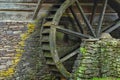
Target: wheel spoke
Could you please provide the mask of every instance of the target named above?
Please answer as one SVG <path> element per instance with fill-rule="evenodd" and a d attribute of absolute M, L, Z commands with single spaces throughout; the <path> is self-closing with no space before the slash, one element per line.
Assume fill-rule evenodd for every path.
<path fill-rule="evenodd" d="M 97 37 L 99 37 L 101 33 L 101 29 L 104 16 L 106 9 L 108 1 L 109 0 L 105 0 L 104 4 L 102 5 L 104 6 L 99 18 L 99 22 L 97 28 Z"/>
<path fill-rule="evenodd" d="M 79 53 L 79 48 L 75 50 L 69 54 L 64 57 L 60 59 L 60 62 L 64 62 L 74 56 Z"/>
<path fill-rule="evenodd" d="M 93 23 L 93 19 L 95 15 L 98 4 L 98 0 L 94 0 L 94 6 L 93 4 L 92 14 L 90 20 L 91 25 Z"/>
<path fill-rule="evenodd" d="M 58 26 L 58 27 L 55 28 L 60 32 L 62 32 L 66 34 L 74 36 L 79 38 L 83 38 L 88 39 L 93 37 L 83 34 L 73 31 L 66 29 L 62 28 Z"/>
<path fill-rule="evenodd" d="M 83 18 L 83 19 L 85 22 L 87 26 L 90 30 L 90 31 L 94 37 L 96 37 L 95 33 L 91 25 L 84 12 L 81 6 L 80 5 L 79 1 L 77 0 L 75 1 L 77 2 L 75 2 Z"/>
<path fill-rule="evenodd" d="M 79 27 L 80 32 L 83 33 L 82 25 L 81 25 L 80 21 L 77 17 L 71 5 L 70 8 L 69 8 L 76 22 Z"/>
<path fill-rule="evenodd" d="M 120 27 L 120 20 L 118 20 L 116 21 L 106 28 L 102 30 L 102 31 L 106 33 L 110 33 L 111 32 L 119 27 Z"/>

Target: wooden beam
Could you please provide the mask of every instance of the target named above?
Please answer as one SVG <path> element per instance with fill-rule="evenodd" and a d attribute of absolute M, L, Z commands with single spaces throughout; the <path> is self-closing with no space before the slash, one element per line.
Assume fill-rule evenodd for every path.
<path fill-rule="evenodd" d="M 87 35 L 77 32 L 63 28 L 62 28 L 58 26 L 57 28 L 56 26 L 57 31 L 62 32 L 62 33 L 74 36 L 78 38 L 86 38 L 84 39 L 94 38 L 91 36 Z"/>
<path fill-rule="evenodd" d="M 60 58 L 60 62 L 64 62 L 74 56 L 78 54 L 79 52 L 79 48 L 77 49 L 68 55 L 64 57 L 61 59 Z"/>
<path fill-rule="evenodd" d="M 35 10 L 31 9 L 0 9 L 0 11 L 4 11 L 8 12 L 12 11 L 11 12 L 15 11 L 22 12 L 33 12 Z"/>
<path fill-rule="evenodd" d="M 38 4 L 34 12 L 32 20 L 33 18 L 33 20 L 36 19 L 37 16 L 42 4 L 44 0 L 39 0 L 38 3 Z"/>

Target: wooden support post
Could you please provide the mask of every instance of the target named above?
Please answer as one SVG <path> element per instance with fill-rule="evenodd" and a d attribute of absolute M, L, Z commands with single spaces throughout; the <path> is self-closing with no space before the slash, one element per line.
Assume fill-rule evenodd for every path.
<path fill-rule="evenodd" d="M 35 20 L 37 16 L 42 4 L 44 0 L 39 0 L 38 3 L 38 4 L 34 12 L 33 17 L 32 19 Z"/>

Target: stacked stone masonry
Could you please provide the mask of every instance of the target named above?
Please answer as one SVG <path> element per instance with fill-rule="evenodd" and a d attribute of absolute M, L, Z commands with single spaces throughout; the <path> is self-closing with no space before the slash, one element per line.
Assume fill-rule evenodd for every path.
<path fill-rule="evenodd" d="M 39 44 L 40 38 L 40 34 L 41 19 L 40 22 L 36 23 L 36 25 L 37 26 L 34 26 L 35 29 L 33 30 L 33 25 L 35 25 L 34 23 L 28 23 L 16 22 L 4 23 L 0 23 L 0 80 L 34 80 L 38 79 L 41 80 L 42 78 L 46 78 L 46 76 L 49 76 L 47 66 L 45 66 L 44 61 L 42 54 L 40 54 L 40 42 Z M 23 41 L 22 40 L 21 38 L 21 34 L 25 36 L 22 37 L 27 37 L 27 39 Z M 19 48 L 20 49 L 25 51 L 20 54 L 18 52 Z M 23 45 L 24 42 L 24 47 L 20 47 L 20 42 L 22 41 L 22 45 Z M 28 24 L 32 25 L 31 29 L 29 29 Z M 17 64 L 12 64 L 16 62 L 17 59 Z M 26 33 L 30 35 L 25 35 Z M 17 58 L 16 56 L 17 54 Z M 32 30 L 32 33 L 31 31 Z"/>
<path fill-rule="evenodd" d="M 26 31 L 27 27 L 26 28 L 27 24 L 28 23 L 12 23 L 14 22 L 10 23 L 12 22 L 6 23 L 1 22 L 0 25 L 0 79 L 4 78 L 6 76 L 2 76 L 2 71 L 8 70 L 10 67 L 10 66 L 14 65 L 12 63 L 14 62 L 12 62 L 14 59 L 16 54 L 17 54 L 16 50 L 18 47 L 18 43 L 20 40 L 20 34 L 24 33 Z"/>
<path fill-rule="evenodd" d="M 120 47 L 120 41 L 119 39 L 109 38 L 103 38 L 103 39 L 95 41 L 85 41 L 85 43 L 83 47 L 81 47 L 81 53 L 83 54 L 79 54 L 83 56 L 78 56 L 77 62 L 78 60 L 79 64 L 77 64 L 77 66 L 78 68 L 74 71 L 77 76 L 77 79 L 84 80 L 89 80 L 96 77 L 103 77 L 101 78 L 109 77 L 120 78 L 120 49 L 119 51 Z"/>

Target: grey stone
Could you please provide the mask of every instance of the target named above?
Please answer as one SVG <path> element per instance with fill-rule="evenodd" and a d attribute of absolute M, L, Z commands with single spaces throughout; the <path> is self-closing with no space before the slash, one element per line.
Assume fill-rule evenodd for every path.
<path fill-rule="evenodd" d="M 22 31 L 14 31 L 13 34 L 18 34 L 22 33 Z"/>
<path fill-rule="evenodd" d="M 0 22 L 0 27 L 3 26 L 7 25 L 6 24 L 5 22 Z"/>
<path fill-rule="evenodd" d="M 6 64 L 8 66 L 12 65 L 12 61 L 10 60 L 11 61 L 7 61 Z"/>
<path fill-rule="evenodd" d="M 92 63 L 94 62 L 90 59 L 85 59 L 81 62 L 84 64 L 85 63 Z"/>
<path fill-rule="evenodd" d="M 9 26 L 9 28 L 18 28 L 18 26 L 14 25 L 16 26 Z"/>
<path fill-rule="evenodd" d="M 6 65 L 0 65 L 0 70 L 6 69 Z"/>
<path fill-rule="evenodd" d="M 8 36 L 9 35 L 12 35 L 13 33 L 13 31 L 7 31 Z"/>
<path fill-rule="evenodd" d="M 26 62 L 28 63 L 24 63 L 23 65 L 24 66 L 22 67 L 27 66 L 31 63 Z"/>

